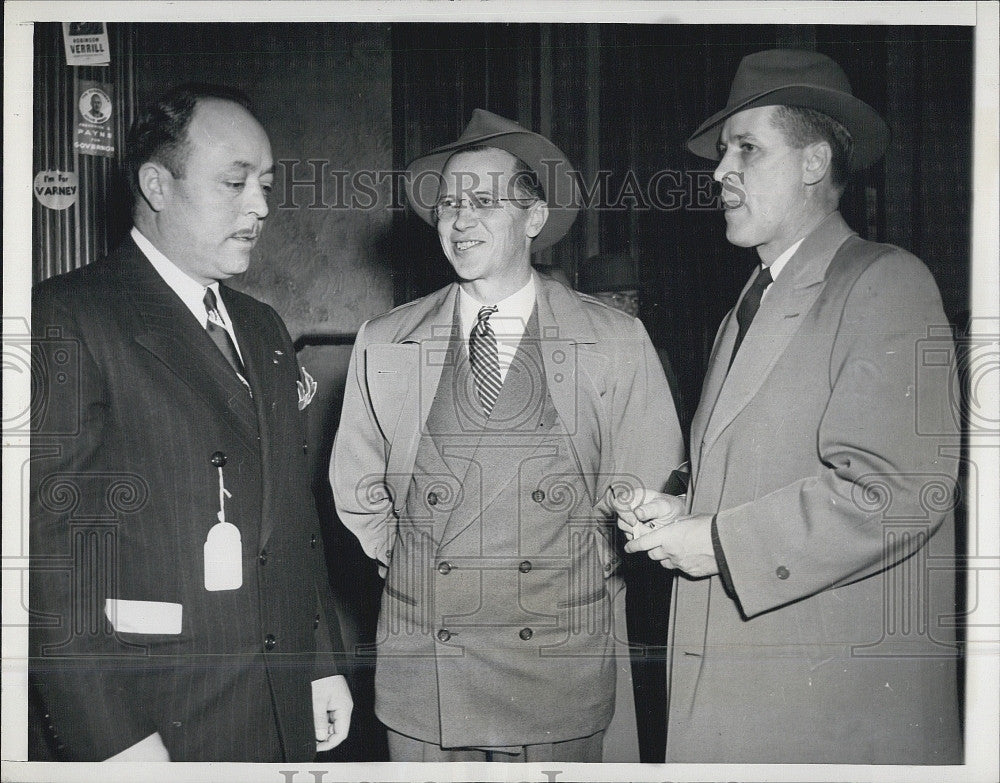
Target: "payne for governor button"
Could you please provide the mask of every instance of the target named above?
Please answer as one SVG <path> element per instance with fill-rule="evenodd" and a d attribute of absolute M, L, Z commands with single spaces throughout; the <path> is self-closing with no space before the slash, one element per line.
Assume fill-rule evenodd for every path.
<path fill-rule="evenodd" d="M 33 188 L 36 199 L 44 206 L 50 209 L 59 210 L 65 209 L 71 206 L 76 202 L 78 194 L 78 175 L 74 172 L 65 172 L 57 170 L 45 170 L 38 173 L 35 178 Z"/>

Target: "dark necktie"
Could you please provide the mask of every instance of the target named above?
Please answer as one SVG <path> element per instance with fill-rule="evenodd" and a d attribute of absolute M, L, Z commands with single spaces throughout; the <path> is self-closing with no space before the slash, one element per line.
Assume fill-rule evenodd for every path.
<path fill-rule="evenodd" d="M 497 340 L 492 327 L 489 323 L 490 316 L 498 310 L 497 306 L 485 306 L 480 309 L 477 322 L 472 328 L 469 341 L 469 353 L 476 391 L 487 417 L 489 416 L 498 398 L 501 386 L 501 380 Z"/>
<path fill-rule="evenodd" d="M 731 356 L 729 366 L 731 367 L 742 342 L 760 306 L 765 289 L 773 282 L 769 266 L 764 266 L 760 271 L 743 298 L 737 312 L 738 332 Z"/>
<path fill-rule="evenodd" d="M 244 368 L 234 343 L 227 329 L 222 325 L 223 321 L 217 307 L 216 296 L 211 288 L 207 288 L 203 301 L 208 317 L 206 327 L 207 332 L 232 367 L 241 378 L 244 372 Z"/>

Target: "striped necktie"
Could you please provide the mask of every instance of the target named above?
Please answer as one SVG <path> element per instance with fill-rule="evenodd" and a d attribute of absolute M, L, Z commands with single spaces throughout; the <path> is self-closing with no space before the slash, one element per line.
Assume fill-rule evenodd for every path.
<path fill-rule="evenodd" d="M 207 288 L 203 301 L 207 315 L 206 330 L 219 349 L 238 375 L 243 376 L 244 368 L 238 352 L 228 330 L 224 327 L 222 317 L 218 310 L 216 296 L 211 288 Z"/>
<path fill-rule="evenodd" d="M 472 328 L 469 341 L 469 356 L 477 394 L 483 407 L 485 414 L 488 418 L 498 398 L 501 386 L 501 380 L 497 340 L 492 327 L 489 322 L 490 316 L 499 309 L 495 306 L 484 306 L 479 310 L 477 323 Z"/>

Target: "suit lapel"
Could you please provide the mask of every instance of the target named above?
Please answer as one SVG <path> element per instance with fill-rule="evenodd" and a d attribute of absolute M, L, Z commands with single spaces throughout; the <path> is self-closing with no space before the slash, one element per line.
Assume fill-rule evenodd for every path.
<path fill-rule="evenodd" d="M 725 316 L 717 334 L 709 360 L 707 373 L 704 381 L 700 400 L 691 425 L 691 442 L 692 474 L 695 475 L 700 457 L 700 446 L 703 442 L 704 435 L 726 377 L 729 360 L 734 346 L 738 327 L 735 316 L 736 307 Z M 737 306 L 751 284 L 748 280 L 737 302 Z"/>
<path fill-rule="evenodd" d="M 373 409 L 380 428 L 389 445 L 386 474 L 396 511 L 401 512 L 405 503 L 420 436 L 435 396 L 447 353 L 453 326 L 458 286 L 453 284 L 438 297 L 431 296 L 415 324 L 403 333 L 393 343 L 373 343 L 366 347 L 365 372 Z"/>
<path fill-rule="evenodd" d="M 522 367 L 525 377 L 520 379 L 522 388 L 539 387 L 541 379 L 526 377 L 540 368 L 545 377 L 545 390 L 568 441 L 575 464 L 579 466 L 592 500 L 602 495 L 607 486 L 598 486 L 599 477 L 611 477 L 614 467 L 610 449 L 602 449 L 597 471 L 585 469 L 581 456 L 593 452 L 594 442 L 608 442 L 608 434 L 599 435 L 603 417 L 590 414 L 589 401 L 600 398 L 592 379 L 606 376 L 607 359 L 594 350 L 597 338 L 576 294 L 559 284 L 536 277 L 536 306 L 511 367 Z M 482 495 L 475 509 L 477 514 L 487 508 L 518 475 L 521 464 L 542 448 L 540 434 L 550 435 L 556 421 L 538 420 L 545 408 L 545 397 L 532 401 L 531 410 L 537 410 L 539 415 L 530 420 L 518 414 L 526 395 L 514 393 L 507 384 L 514 380 L 507 374 L 494 418 L 501 422 L 513 420 L 523 424 L 524 448 L 515 448 L 518 430 L 509 430 L 511 448 L 479 448 L 473 458 L 481 466 Z M 450 519 L 441 545 L 452 540 L 473 522 L 477 516 Z M 509 432 L 501 426 L 491 434 L 489 425 L 483 432 L 486 445 L 495 443 L 498 433 Z"/>
<path fill-rule="evenodd" d="M 603 390 L 595 387 L 595 380 L 607 377 L 609 360 L 594 348 L 600 341 L 575 292 L 556 282 L 542 279 L 536 275 L 539 341 L 548 392 L 569 439 L 576 463 L 582 466 L 584 480 L 591 495 L 595 500 L 603 495 L 616 468 L 612 448 L 601 448 L 596 475 L 583 457 L 594 452 L 594 443 L 611 443 L 611 433 L 604 431 L 608 419 L 599 408 Z"/>
<path fill-rule="evenodd" d="M 206 401 L 212 411 L 217 411 L 249 448 L 257 447 L 257 415 L 249 394 L 218 348 L 181 300 L 160 276 L 132 241 L 129 240 L 120 260 L 120 270 L 124 288 L 134 308 L 134 320 L 137 326 L 134 340 L 158 358 L 168 370 L 177 376 Z"/>
<path fill-rule="evenodd" d="M 228 287 L 220 284 L 220 290 L 233 326 L 243 362 L 246 378 L 254 395 L 244 394 L 245 401 L 251 406 L 259 441 L 262 469 L 261 482 L 261 506 L 264 511 L 261 516 L 260 547 L 267 545 L 274 523 L 273 515 L 265 510 L 272 508 L 272 499 L 276 489 L 273 485 L 274 472 L 266 467 L 271 464 L 274 443 L 281 438 L 281 434 L 274 431 L 274 407 L 278 404 L 274 367 L 280 362 L 265 343 L 263 326 L 255 322 L 254 314 L 245 307 L 245 300 L 234 296 Z M 249 415 L 244 409 L 242 415 Z"/>
<path fill-rule="evenodd" d="M 704 422 L 704 436 L 700 441 L 699 453 L 713 444 L 726 428 L 757 394 L 771 370 L 803 323 L 807 314 L 821 293 L 827 269 L 838 248 L 852 233 L 839 214 L 835 212 L 826 218 L 804 241 L 766 295 L 731 367 L 726 371 L 735 338 L 735 318 L 730 313 L 714 352 L 706 383 L 706 387 L 693 430 Z M 702 406 L 707 406 L 707 421 L 702 418 Z M 717 390 L 717 397 L 710 396 Z"/>
<path fill-rule="evenodd" d="M 454 514 L 449 520 L 442 537 L 442 545 L 447 544 L 474 522 L 518 475 L 522 463 L 536 452 L 551 426 L 544 428 L 542 422 L 545 399 L 545 389 L 534 374 L 542 363 L 538 343 L 537 315 L 533 312 L 507 373 L 492 415 L 483 427 L 476 447 L 468 459 L 464 478 L 478 475 L 482 493 L 475 504 L 467 503 L 460 508 L 474 513 L 463 518 Z M 469 470 L 474 463 L 477 467 L 475 474 Z"/>

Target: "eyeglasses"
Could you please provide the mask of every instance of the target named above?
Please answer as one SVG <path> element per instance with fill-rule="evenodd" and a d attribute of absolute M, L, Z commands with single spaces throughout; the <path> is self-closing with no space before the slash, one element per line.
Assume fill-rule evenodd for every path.
<path fill-rule="evenodd" d="M 527 209 L 534 200 L 530 198 L 503 198 L 484 193 L 470 193 L 467 198 L 460 198 L 446 197 L 437 202 L 433 209 L 436 220 L 452 220 L 456 218 L 463 207 L 467 207 L 474 216 L 486 210 L 498 209 L 504 202 L 512 202 L 520 208 Z"/>

